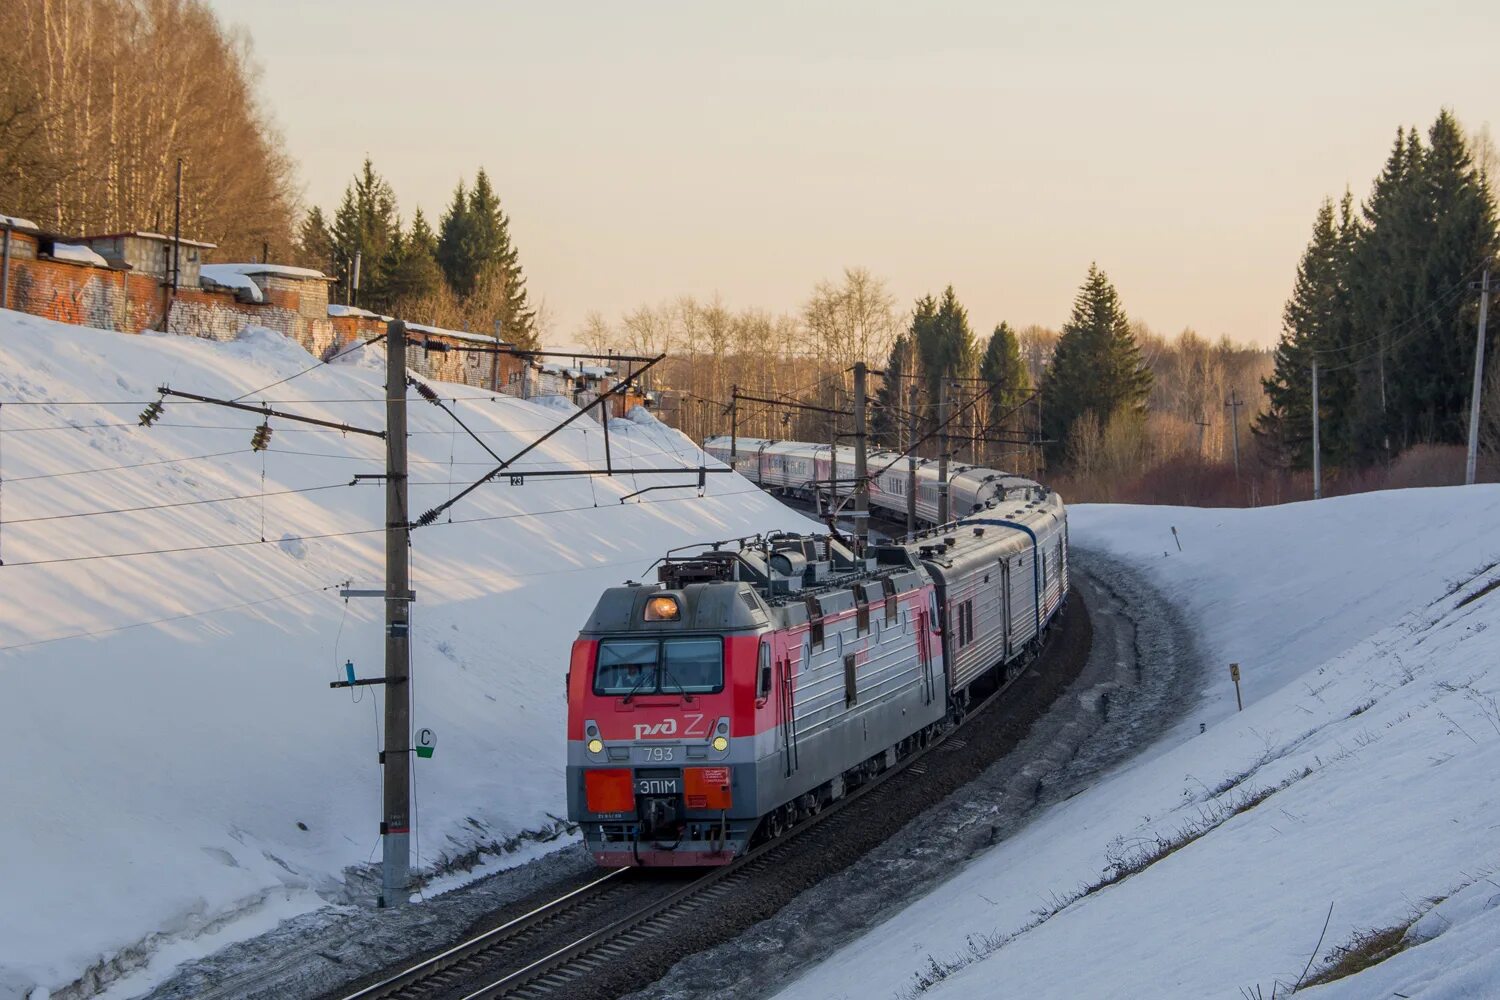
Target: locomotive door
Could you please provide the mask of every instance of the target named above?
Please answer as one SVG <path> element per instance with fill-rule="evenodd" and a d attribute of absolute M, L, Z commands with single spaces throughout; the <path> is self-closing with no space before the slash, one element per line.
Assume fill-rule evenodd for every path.
<path fill-rule="evenodd" d="M 911 612 L 915 618 L 918 655 L 921 673 L 924 698 L 924 704 L 932 704 L 934 693 L 930 644 L 930 636 L 931 624 L 929 618 L 928 608 L 924 605 Z"/>
<path fill-rule="evenodd" d="M 799 767 L 798 741 L 795 712 L 793 665 L 789 653 L 784 653 L 777 661 L 781 729 L 783 738 L 784 773 L 789 778 Z M 802 651 L 804 669 L 810 656 L 810 643 L 804 639 Z"/>

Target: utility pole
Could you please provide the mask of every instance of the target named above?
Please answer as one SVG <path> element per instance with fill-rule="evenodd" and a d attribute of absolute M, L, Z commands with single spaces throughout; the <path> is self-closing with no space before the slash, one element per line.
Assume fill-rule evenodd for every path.
<path fill-rule="evenodd" d="M 494 322 L 495 351 L 491 358 L 491 391 L 497 394 L 499 393 L 499 358 L 503 343 L 501 338 L 502 330 L 502 321 L 498 317 Z"/>
<path fill-rule="evenodd" d="M 828 510 L 831 515 L 837 510 L 837 481 L 838 477 L 837 464 L 838 431 L 837 412 L 837 386 L 832 386 L 830 392 L 831 406 L 829 407 L 830 413 L 829 438 L 830 448 L 828 504 Z M 836 520 L 830 520 L 830 527 L 836 526 Z"/>
<path fill-rule="evenodd" d="M 1481 293 L 1470 413 L 1465 484 L 1472 485 L 1476 480 L 1479 422 L 1482 390 L 1488 303 L 1490 295 L 1489 280 L 1489 264 L 1486 263 L 1480 287 Z"/>
<path fill-rule="evenodd" d="M 410 516 L 408 506 L 406 380 L 406 325 L 398 319 L 387 324 L 386 426 L 386 551 L 385 746 L 381 756 L 384 792 L 384 819 L 381 825 L 382 847 L 382 875 L 380 907 L 403 907 L 409 902 L 410 868 L 410 666 L 409 621 L 410 604 L 409 555 Z"/>
<path fill-rule="evenodd" d="M 950 504 L 948 480 L 949 444 L 948 419 L 948 390 L 946 377 L 940 377 L 938 385 L 938 418 L 940 430 L 940 444 L 938 479 L 938 524 L 947 524 L 950 518 Z"/>
<path fill-rule="evenodd" d="M 863 553 L 868 544 L 869 485 L 868 480 L 867 445 L 866 392 L 867 368 L 864 361 L 855 361 L 853 368 L 854 397 L 855 449 L 854 461 L 855 495 L 854 513 L 859 552 Z"/>
<path fill-rule="evenodd" d="M 1321 498 L 1321 460 L 1320 437 L 1319 392 L 1319 364 L 1314 358 L 1311 369 L 1312 383 L 1311 388 L 1312 392 L 1311 407 L 1313 462 L 1313 496 L 1315 500 Z"/>
<path fill-rule="evenodd" d="M 1225 405 L 1231 412 L 1230 422 L 1233 433 L 1233 452 L 1236 482 L 1240 482 L 1240 456 L 1237 413 L 1238 408 L 1245 403 L 1237 399 L 1237 392 L 1232 389 L 1231 398 Z"/>
<path fill-rule="evenodd" d="M 1202 458 L 1204 454 L 1205 434 L 1207 429 L 1210 425 L 1208 421 L 1200 419 L 1194 422 L 1198 429 L 1198 445 L 1197 452 L 1199 457 Z"/>
<path fill-rule="evenodd" d="M 904 447 L 907 452 L 906 535 L 909 539 L 915 534 L 916 514 L 917 471 L 918 459 L 916 454 L 917 422 L 915 407 L 917 391 L 915 378 L 908 381 L 909 388 L 906 394 L 907 410 L 907 436 Z"/>
<path fill-rule="evenodd" d="M 732 391 L 730 407 L 731 431 L 730 466 L 735 468 L 737 460 L 737 414 L 738 388 L 736 384 L 732 386 Z"/>

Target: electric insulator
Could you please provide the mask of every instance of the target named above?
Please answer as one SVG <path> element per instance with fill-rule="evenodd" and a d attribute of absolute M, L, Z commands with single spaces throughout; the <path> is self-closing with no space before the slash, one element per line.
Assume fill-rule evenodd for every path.
<path fill-rule="evenodd" d="M 268 423 L 264 423 L 255 429 L 252 435 L 251 445 L 252 451 L 258 452 L 267 450 L 272 433 Z"/>
<path fill-rule="evenodd" d="M 154 424 L 159 418 L 163 410 L 163 403 L 160 400 L 151 402 L 139 416 L 139 425 L 148 427 Z"/>

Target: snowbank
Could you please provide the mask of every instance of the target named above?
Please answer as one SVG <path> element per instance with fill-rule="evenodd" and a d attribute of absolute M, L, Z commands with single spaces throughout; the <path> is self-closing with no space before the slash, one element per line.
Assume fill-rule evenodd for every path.
<path fill-rule="evenodd" d="M 368 902 L 368 885 L 346 883 L 346 870 L 378 858 L 380 694 L 329 690 L 348 659 L 361 677 L 381 671 L 381 602 L 339 599 L 337 588 L 381 586 L 383 489 L 349 482 L 383 467 L 381 442 L 273 419 L 270 452 L 248 450 L 259 416 L 170 400 L 153 428 L 136 421 L 160 384 L 227 398 L 245 393 L 288 410 L 377 428 L 384 422 L 379 347 L 255 393 L 315 363 L 301 348 L 267 331 L 249 331 L 233 342 L 94 332 L 0 310 L 0 462 L 6 523 L 0 537 L 0 723 L 6 745 L 0 839 L 0 997 L 24 996 L 34 984 L 56 991 L 90 968 L 107 977 L 153 951 L 188 958 L 180 939 L 224 922 L 249 928 L 332 901 Z M 601 588 L 642 574 L 668 546 L 809 524 L 734 475 L 709 476 L 706 498 L 695 489 L 700 453 L 679 434 L 637 414 L 610 427 L 616 464 L 684 465 L 683 487 L 621 505 L 621 495 L 668 479 L 527 479 L 522 487 L 488 484 L 414 537 L 414 726 L 437 730 L 439 753 L 416 764 L 418 850 L 424 867 L 473 847 L 545 827 L 563 813 L 563 677 L 569 644 Z M 495 464 L 444 414 L 412 394 L 412 505 L 418 513 L 446 499 Z M 463 420 L 500 454 L 513 453 L 562 419 L 555 410 L 457 385 L 441 389 Z M 582 419 L 522 461 L 524 469 L 600 464 L 604 451 L 599 424 Z"/>
<path fill-rule="evenodd" d="M 1450 897 L 1404 933 L 1411 948 L 1361 974 L 1308 991 L 1325 997 L 1500 995 L 1500 961 L 1491 945 L 1500 929 L 1500 891 L 1486 878 L 1499 861 L 1500 800 L 1492 777 L 1500 767 L 1500 680 L 1491 669 L 1500 651 L 1499 545 L 1487 532 L 1500 521 L 1500 487 L 1484 486 L 1380 493 L 1248 511 L 1102 506 L 1072 510 L 1073 545 L 1108 551 L 1139 565 L 1200 623 L 1205 652 L 1198 709 L 1157 748 L 1047 813 L 929 895 L 787 988 L 783 997 L 890 997 L 916 994 L 949 1000 L 1007 995 L 1034 997 L 1196 997 L 1285 994 L 1317 950 L 1311 973 L 1366 931 L 1407 926 L 1437 898 Z M 1229 662 L 1240 663 L 1246 710 L 1236 713 Z"/>

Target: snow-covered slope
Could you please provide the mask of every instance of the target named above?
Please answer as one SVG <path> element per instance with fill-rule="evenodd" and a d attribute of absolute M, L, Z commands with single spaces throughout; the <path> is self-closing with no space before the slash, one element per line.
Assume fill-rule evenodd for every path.
<path fill-rule="evenodd" d="M 170 401 L 156 427 L 140 428 L 136 416 L 161 383 L 208 395 L 237 396 L 305 370 L 314 359 L 273 332 L 249 331 L 234 343 L 92 331 L 0 311 L 0 560 L 0 725 L 6 749 L 0 784 L 0 998 L 66 985 L 84 972 L 166 943 L 152 934 L 179 935 L 241 914 L 251 923 L 355 896 L 343 872 L 377 857 L 379 694 L 329 690 L 350 659 L 362 677 L 381 672 L 381 601 L 340 600 L 338 586 L 381 587 L 383 488 L 347 485 L 355 474 L 382 471 L 382 442 L 275 420 L 270 453 L 254 456 L 248 446 L 258 416 Z M 621 506 L 622 494 L 673 480 L 563 478 L 487 485 L 414 537 L 414 725 L 437 730 L 437 756 L 415 762 L 420 860 L 427 867 L 466 849 L 546 827 L 562 814 L 563 681 L 568 645 L 602 587 L 642 574 L 668 546 L 810 525 L 733 474 L 708 476 L 707 498 L 692 488 L 656 492 Z M 297 412 L 379 428 L 384 354 L 376 347 L 251 396 Z M 412 395 L 412 507 L 427 510 L 495 464 L 445 414 Z M 500 455 L 510 455 L 573 411 L 439 384 L 464 420 Z M 697 467 L 700 453 L 684 438 L 640 413 L 610 425 L 616 465 Z M 522 461 L 532 469 L 603 464 L 602 428 L 587 417 Z M 266 499 L 201 502 L 266 492 Z"/>
<path fill-rule="evenodd" d="M 1404 927 L 1435 899 L 1448 897 L 1404 934 L 1409 949 L 1361 974 L 1305 991 L 1326 998 L 1500 996 L 1500 891 L 1490 874 L 1500 862 L 1500 702 L 1499 594 L 1500 487 L 1384 492 L 1253 511 L 1081 506 L 1070 513 L 1073 545 L 1106 551 L 1140 566 L 1197 620 L 1205 643 L 1199 706 L 1167 740 L 1088 790 L 1058 805 L 935 891 L 792 985 L 784 998 L 923 996 L 952 1000 L 993 997 L 1192 998 L 1286 995 L 1317 950 L 1309 975 L 1364 932 Z M 1246 705 L 1238 714 L 1227 666 L 1241 664 Z"/>

